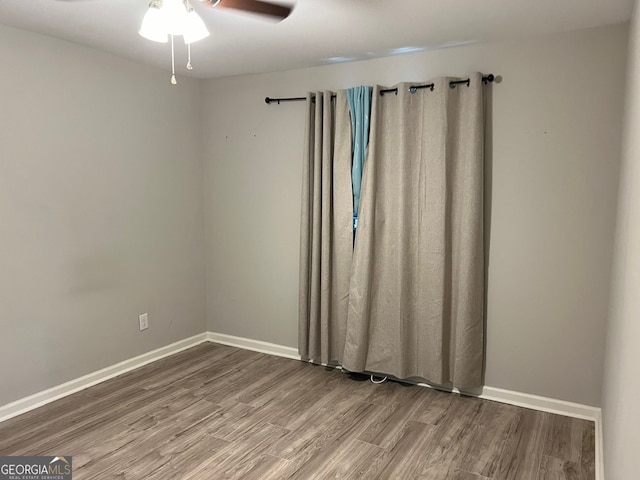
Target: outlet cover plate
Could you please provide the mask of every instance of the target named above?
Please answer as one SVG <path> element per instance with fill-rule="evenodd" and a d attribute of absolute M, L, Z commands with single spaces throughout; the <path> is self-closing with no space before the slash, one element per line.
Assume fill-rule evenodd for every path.
<path fill-rule="evenodd" d="M 144 314 L 139 315 L 139 327 L 140 331 L 146 330 L 148 327 L 148 313 L 144 313 Z"/>

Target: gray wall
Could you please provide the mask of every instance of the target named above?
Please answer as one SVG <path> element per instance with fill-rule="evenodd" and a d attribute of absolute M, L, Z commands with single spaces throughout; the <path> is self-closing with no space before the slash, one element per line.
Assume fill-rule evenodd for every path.
<path fill-rule="evenodd" d="M 487 332 L 486 385 L 599 406 L 600 402 L 619 163 L 627 28 L 623 25 L 508 43 L 485 44 L 347 64 L 207 81 L 205 88 L 205 144 L 208 330 L 296 347 L 297 339 L 298 248 L 302 142 L 304 127 L 304 102 L 266 106 L 264 96 L 299 96 L 310 90 L 344 88 L 360 84 L 391 85 L 401 81 L 420 81 L 443 75 L 464 75 L 475 70 L 503 75 L 503 83 L 493 86 L 492 193 Z"/>
<path fill-rule="evenodd" d="M 0 26 L 0 174 L 0 315 L 2 346 L 0 350 L 0 405 L 206 330 L 203 207 L 200 83 L 181 79 L 178 87 L 170 87 L 167 72 L 149 68 L 77 45 Z M 139 333 L 137 315 L 148 311 L 151 328 Z"/>
<path fill-rule="evenodd" d="M 640 129 L 640 12 L 636 3 L 630 38 L 630 51 L 628 72 L 625 132 L 617 229 L 612 290 L 611 314 L 608 331 L 603 392 L 603 427 L 606 477 L 613 480 L 638 478 L 640 470 L 640 410 L 637 405 L 640 394 L 640 267 L 640 140 L 637 133 Z"/>

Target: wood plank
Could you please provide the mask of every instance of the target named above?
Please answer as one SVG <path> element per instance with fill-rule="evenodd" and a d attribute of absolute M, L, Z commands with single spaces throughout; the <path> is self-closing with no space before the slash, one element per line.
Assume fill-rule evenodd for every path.
<path fill-rule="evenodd" d="M 513 422 L 506 441 L 494 469 L 489 476 L 497 480 L 511 480 L 515 479 L 528 480 L 536 480 L 540 478 L 539 471 L 545 445 L 551 414 L 524 409 L 518 411 L 518 419 Z"/>
<path fill-rule="evenodd" d="M 595 426 L 594 422 L 583 422 L 582 446 L 581 451 L 581 458 L 580 462 L 581 478 L 586 479 L 590 479 L 595 478 Z"/>
<path fill-rule="evenodd" d="M 573 462 L 580 462 L 583 438 L 582 434 L 583 430 L 582 426 L 584 422 L 578 419 L 566 417 L 558 415 L 554 415 L 550 419 L 545 446 L 543 453 L 546 455 L 553 456 L 559 459 L 564 459 Z"/>
<path fill-rule="evenodd" d="M 444 419 L 456 396 L 452 394 L 432 389 L 425 388 L 426 392 L 421 394 L 417 401 L 420 402 L 420 406 L 415 413 L 412 420 L 433 425 L 438 425 Z"/>
<path fill-rule="evenodd" d="M 484 418 L 487 414 L 487 410 L 493 404 L 474 398 L 458 397 L 451 405 L 445 417 L 438 425 L 433 427 L 433 437 L 439 440 L 435 442 L 430 442 L 423 450 L 422 467 L 420 471 L 420 478 L 446 479 L 451 477 L 455 469 L 466 456 L 466 452 L 470 449 L 473 437 L 476 432 L 475 428 L 480 427 L 485 422 Z"/>
<path fill-rule="evenodd" d="M 457 462 L 459 468 L 464 471 L 488 477 L 493 473 L 498 466 L 505 444 L 510 437 L 512 430 L 519 419 L 518 413 L 521 409 L 512 406 L 499 404 L 494 402 L 482 402 L 486 407 L 481 418 L 475 421 L 469 426 L 474 430 L 469 440 L 469 444 Z"/>
<path fill-rule="evenodd" d="M 562 460 L 544 455 L 541 462 L 538 478 L 548 480 L 580 480 L 581 477 L 579 464 L 566 460 Z"/>
<path fill-rule="evenodd" d="M 416 422 L 410 421 L 405 423 L 403 431 L 398 441 L 387 453 L 381 460 L 377 474 L 370 477 L 378 479 L 403 478 L 419 478 L 422 469 L 424 465 L 425 456 L 424 451 L 428 449 L 435 435 L 433 426 Z"/>
<path fill-rule="evenodd" d="M 468 472 L 461 470 L 455 470 L 450 478 L 453 480 L 492 480 L 487 477 L 485 477 L 475 473 Z"/>

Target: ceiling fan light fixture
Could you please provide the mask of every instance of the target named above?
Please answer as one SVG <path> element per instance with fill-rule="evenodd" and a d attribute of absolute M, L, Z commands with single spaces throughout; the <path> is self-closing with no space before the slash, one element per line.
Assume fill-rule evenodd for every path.
<path fill-rule="evenodd" d="M 187 16 L 187 9 L 183 0 L 162 0 L 162 5 L 160 11 L 164 18 L 166 32 L 170 35 L 183 35 L 185 32 Z"/>
<path fill-rule="evenodd" d="M 186 14 L 183 37 L 185 44 L 190 44 L 208 37 L 210 34 L 205 25 L 201 17 L 192 9 Z"/>
<path fill-rule="evenodd" d="M 175 85 L 177 82 L 175 76 L 175 60 L 174 37 L 181 34 L 188 47 L 188 56 L 187 69 L 192 71 L 191 58 L 191 43 L 207 37 L 209 33 L 203 21 L 193 8 L 188 0 L 151 0 L 148 10 L 143 19 L 139 33 L 143 37 L 156 42 L 165 43 L 171 38 L 171 61 L 172 69 L 171 84 Z"/>
<path fill-rule="evenodd" d="M 139 32 L 140 35 L 145 38 L 152 41 L 162 43 L 167 43 L 168 39 L 168 35 L 165 23 L 165 17 L 160 8 L 161 4 L 155 1 L 152 1 L 143 19 Z"/>

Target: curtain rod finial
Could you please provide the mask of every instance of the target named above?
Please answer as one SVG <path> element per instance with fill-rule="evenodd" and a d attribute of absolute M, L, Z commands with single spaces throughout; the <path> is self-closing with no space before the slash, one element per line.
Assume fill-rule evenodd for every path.
<path fill-rule="evenodd" d="M 496 81 L 496 78 L 493 73 L 483 77 L 483 83 L 486 84 L 494 82 L 495 79 Z"/>

